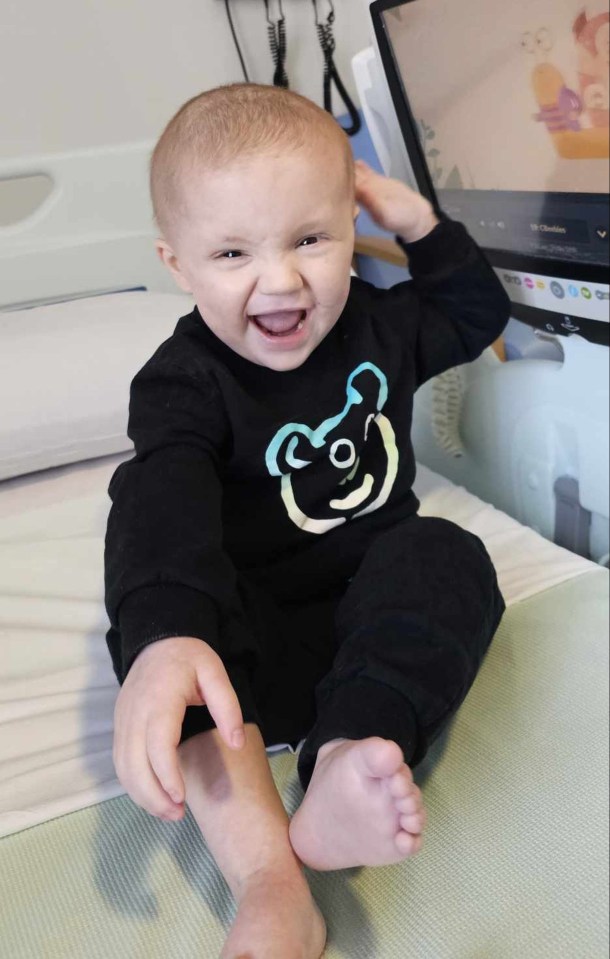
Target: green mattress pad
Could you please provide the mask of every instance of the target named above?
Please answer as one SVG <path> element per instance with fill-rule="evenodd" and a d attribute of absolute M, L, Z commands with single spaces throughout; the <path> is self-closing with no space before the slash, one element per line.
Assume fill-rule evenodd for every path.
<path fill-rule="evenodd" d="M 325 959 L 601 959 L 608 955 L 608 744 L 607 740 L 608 576 L 603 570 L 588 573 L 509 608 L 473 688 L 454 722 L 416 771 L 430 817 L 423 852 L 415 859 L 396 866 L 307 874 L 329 927 Z M 168 959 L 216 959 L 234 914 L 233 901 L 189 813 L 179 824 L 153 819 L 123 795 L 0 840 L 0 956 L 4 959 Z M 290 814 L 302 799 L 294 756 L 287 752 L 270 757 L 274 778 Z"/>

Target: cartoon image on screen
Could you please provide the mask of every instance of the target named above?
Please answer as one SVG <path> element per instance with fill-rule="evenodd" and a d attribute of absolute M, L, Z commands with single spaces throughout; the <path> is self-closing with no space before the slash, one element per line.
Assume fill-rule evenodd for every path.
<path fill-rule="evenodd" d="M 436 189 L 537 191 L 607 193 L 609 146 L 608 81 L 608 42 L 610 17 L 604 0 L 513 0 L 509 3 L 490 3 L 486 0 L 411 0 L 386 16 L 387 31 Z"/>
<path fill-rule="evenodd" d="M 531 75 L 532 88 L 540 109 L 534 116 L 534 120 L 544 123 L 559 156 L 570 159 L 609 157 L 608 43 L 610 14 L 606 11 L 589 18 L 584 8 L 576 18 L 572 26 L 574 42 L 574 63 L 558 66 L 553 57 L 554 40 L 551 30 L 545 26 L 523 33 L 521 45 L 525 53 L 537 59 Z M 570 65 L 578 78 L 578 90 L 571 88 L 566 81 Z"/>
<path fill-rule="evenodd" d="M 579 77 L 580 91 L 586 113 L 593 127 L 609 128 L 609 73 L 610 51 L 610 14 L 607 10 L 589 19 L 584 10 L 576 20 L 573 28 L 579 51 Z"/>

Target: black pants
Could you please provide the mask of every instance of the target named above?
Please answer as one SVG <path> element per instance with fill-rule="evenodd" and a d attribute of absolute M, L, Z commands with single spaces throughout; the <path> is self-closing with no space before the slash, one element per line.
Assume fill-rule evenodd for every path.
<path fill-rule="evenodd" d="M 416 765 L 464 700 L 505 609 L 493 565 L 480 539 L 446 520 L 413 516 L 376 538 L 346 590 L 302 605 L 281 605 L 245 584 L 242 604 L 257 647 L 257 665 L 225 664 L 241 704 L 244 721 L 258 724 L 266 744 L 306 740 L 298 758 L 298 772 L 304 789 L 309 783 L 319 747 L 333 738 L 359 739 L 374 735 L 394 740 L 402 747 L 407 764 Z M 215 726 L 205 707 L 187 707 L 181 739 Z"/>

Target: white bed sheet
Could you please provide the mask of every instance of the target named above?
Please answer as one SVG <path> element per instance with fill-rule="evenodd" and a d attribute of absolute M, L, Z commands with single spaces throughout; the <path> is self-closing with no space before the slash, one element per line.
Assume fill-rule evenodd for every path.
<path fill-rule="evenodd" d="M 105 643 L 107 623 L 103 602 L 103 542 L 109 505 L 107 487 L 115 467 L 132 454 L 125 454 L 59 468 L 0 484 L 0 640 L 3 660 L 0 669 L 0 837 L 123 793 L 112 765 L 112 712 L 118 689 Z M 481 537 L 494 560 L 504 598 L 508 606 L 598 567 L 554 545 L 487 504 L 420 465 L 416 485 L 423 515 L 447 517 Z"/>

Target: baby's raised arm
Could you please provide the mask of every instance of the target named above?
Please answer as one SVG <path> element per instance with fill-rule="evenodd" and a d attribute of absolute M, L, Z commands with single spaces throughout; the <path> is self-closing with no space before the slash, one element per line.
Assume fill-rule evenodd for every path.
<path fill-rule="evenodd" d="M 355 165 L 355 191 L 357 203 L 363 206 L 379 226 L 388 231 L 400 235 L 405 242 L 410 243 L 425 237 L 439 222 L 431 204 L 425 197 L 416 192 L 400 181 L 378 173 L 361 160 L 356 160 Z"/>
<path fill-rule="evenodd" d="M 238 700 L 219 655 L 203 640 L 191 637 L 172 637 L 157 641 L 145 647 L 136 658 L 119 693 L 116 705 L 113 757 L 118 778 L 132 799 L 151 814 L 163 818 L 176 819 L 176 812 L 184 809 L 185 789 L 178 761 L 177 752 L 186 706 L 206 704 L 223 739 L 231 749 L 240 749 L 244 743 L 243 718 Z"/>
<path fill-rule="evenodd" d="M 445 217 L 440 221 L 429 201 L 397 179 L 382 176 L 361 161 L 356 161 L 356 202 L 366 208 L 379 227 L 395 233 L 408 256 L 411 278 L 374 294 L 382 297 L 387 316 L 392 309 L 398 317 L 402 314 L 414 364 L 416 388 L 430 378 L 458 365 L 474 360 L 500 336 L 510 317 L 510 301 L 490 263 L 462 224 Z"/>

